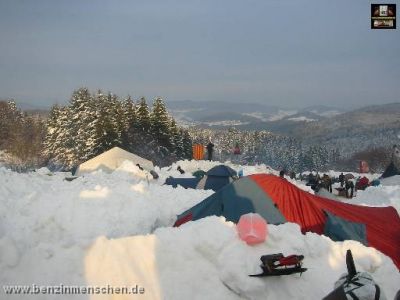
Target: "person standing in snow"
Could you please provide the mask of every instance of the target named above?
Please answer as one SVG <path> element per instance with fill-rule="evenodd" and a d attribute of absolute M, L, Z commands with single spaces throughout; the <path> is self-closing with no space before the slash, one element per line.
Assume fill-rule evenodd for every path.
<path fill-rule="evenodd" d="M 354 193 L 354 182 L 350 179 L 346 179 L 345 185 L 346 195 L 347 198 L 352 198 Z M 350 191 L 350 196 L 349 193 L 349 189 Z"/>
<path fill-rule="evenodd" d="M 208 158 L 209 161 L 212 161 L 212 159 L 214 144 L 210 141 L 212 140 L 210 140 L 206 147 L 207 148 Z"/>
<path fill-rule="evenodd" d="M 328 176 L 330 175 L 324 174 L 322 178 L 322 183 L 323 187 L 331 193 L 332 193 L 332 181 L 330 177 Z"/>
<path fill-rule="evenodd" d="M 340 186 L 343 187 L 344 185 L 345 177 L 343 173 L 343 171 L 339 176 L 339 178 Z"/>

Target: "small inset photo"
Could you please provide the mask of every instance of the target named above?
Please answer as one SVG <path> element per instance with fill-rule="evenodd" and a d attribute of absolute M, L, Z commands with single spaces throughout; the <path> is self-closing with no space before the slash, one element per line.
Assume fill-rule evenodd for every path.
<path fill-rule="evenodd" d="M 371 29 L 396 29 L 396 4 L 371 4 Z"/>

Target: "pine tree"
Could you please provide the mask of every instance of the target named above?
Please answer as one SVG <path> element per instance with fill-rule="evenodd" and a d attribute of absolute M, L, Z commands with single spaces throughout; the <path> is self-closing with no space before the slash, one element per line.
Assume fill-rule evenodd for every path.
<path fill-rule="evenodd" d="M 184 151 L 183 154 L 183 159 L 192 159 L 193 155 L 193 147 L 192 149 L 193 144 L 192 139 L 188 131 L 186 130 L 181 129 L 182 135 L 183 137 L 182 142 Z"/>
<path fill-rule="evenodd" d="M 122 147 L 132 152 L 135 147 L 135 133 L 138 129 L 138 122 L 136 114 L 136 107 L 133 101 L 129 95 L 122 103 L 123 117 L 123 128 L 121 136 Z"/>
<path fill-rule="evenodd" d="M 180 159 L 184 157 L 183 133 L 183 131 L 179 129 L 174 119 L 172 118 L 171 117 L 170 124 L 170 134 L 171 142 L 170 140 L 171 145 L 171 149 L 170 149 L 177 159 Z"/>
<path fill-rule="evenodd" d="M 154 100 L 153 104 L 153 108 L 150 117 L 150 131 L 152 136 L 156 142 L 158 147 L 157 152 L 162 157 L 168 156 L 171 152 L 172 145 L 171 144 L 171 139 L 170 118 L 167 111 L 164 103 L 162 99 L 159 97 Z"/>
<path fill-rule="evenodd" d="M 138 124 L 140 131 L 144 133 L 149 133 L 150 131 L 150 114 L 148 106 L 144 97 L 141 97 L 137 106 L 137 108 L 136 113 L 137 111 Z"/>
<path fill-rule="evenodd" d="M 60 128 L 58 125 L 58 121 L 60 114 L 61 111 L 59 106 L 58 105 L 54 105 L 51 109 L 46 123 L 46 134 L 44 144 L 44 155 L 48 157 L 48 159 L 50 159 L 54 158 L 55 152 L 56 143 L 59 137 L 60 132 Z"/>
<path fill-rule="evenodd" d="M 150 133 L 150 114 L 148 106 L 144 97 L 142 97 L 136 107 L 136 122 L 132 123 L 129 131 L 134 133 L 135 136 L 132 151 L 145 158 L 149 159 L 153 158 L 156 146 L 154 141 Z"/>
<path fill-rule="evenodd" d="M 79 163 L 85 161 L 86 157 L 86 153 L 87 147 L 86 143 L 88 136 L 87 130 L 88 124 L 91 120 L 89 120 L 90 107 L 91 97 L 89 90 L 86 88 L 81 88 L 73 92 L 70 102 L 69 108 L 72 122 L 69 128 L 72 141 L 74 145 L 73 149 L 69 149 L 71 152 L 72 157 L 71 159 L 78 164 Z"/>

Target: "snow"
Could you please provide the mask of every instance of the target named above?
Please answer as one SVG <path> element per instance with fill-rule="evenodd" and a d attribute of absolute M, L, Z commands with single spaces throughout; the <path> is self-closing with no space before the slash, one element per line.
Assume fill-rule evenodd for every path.
<path fill-rule="evenodd" d="M 251 124 L 248 122 L 244 122 L 240 120 L 226 120 L 222 121 L 206 122 L 204 123 L 208 125 L 209 126 L 237 126 Z"/>
<path fill-rule="evenodd" d="M 335 243 L 326 237 L 311 233 L 302 236 L 298 225 L 289 223 L 279 226 L 269 225 L 270 234 L 266 242 L 255 246 L 249 246 L 239 239 L 234 224 L 217 217 L 210 217 L 194 222 L 190 222 L 177 229 L 159 228 L 153 235 L 129 237 L 112 241 L 103 237 L 98 238 L 87 254 L 85 261 L 86 274 L 89 284 L 103 286 L 110 282 L 116 286 L 123 286 L 129 283 L 138 283 L 145 288 L 144 299 L 306 299 L 321 299 L 333 289 L 333 284 L 345 270 L 345 255 L 347 248 L 352 250 L 358 271 L 369 271 L 390 300 L 396 291 L 400 276 L 396 268 L 389 259 L 374 249 L 365 247 L 358 242 L 350 241 Z M 247 275 L 260 273 L 259 258 L 264 254 L 281 252 L 286 255 L 297 253 L 305 255 L 304 266 L 309 270 L 301 275 L 273 278 L 252 278 Z"/>
<path fill-rule="evenodd" d="M 167 168 L 155 169 L 160 176 L 159 180 L 149 179 L 146 172 L 141 171 L 130 162 L 126 162 L 111 174 L 99 171 L 68 181 L 69 173 L 53 173 L 44 168 L 31 173 L 19 174 L 0 167 L 0 282 L 4 285 L 26 284 L 49 285 L 92 285 L 139 286 L 145 288 L 145 294 L 139 296 L 146 299 L 208 299 L 320 299 L 332 290 L 334 283 L 345 269 L 344 257 L 347 249 L 352 249 L 359 271 L 369 271 L 390 300 L 397 292 L 400 275 L 391 260 L 375 249 L 366 247 L 354 241 L 334 242 L 325 237 L 310 233 L 303 236 L 297 225 L 288 223 L 280 226 L 269 225 L 269 237 L 264 243 L 254 246 L 248 246 L 238 238 L 235 225 L 221 218 L 213 217 L 185 224 L 179 228 L 171 228 L 177 215 L 211 195 L 213 191 L 195 190 L 164 186 L 163 182 L 168 176 L 181 177 L 190 177 L 191 173 L 199 169 L 206 171 L 219 163 L 204 161 L 181 161 Z M 278 278 L 251 278 L 246 275 L 260 272 L 259 259 L 260 255 L 277 252 L 305 255 L 304 266 L 310 269 L 301 276 L 295 275 Z M 357 195 L 352 201 L 359 201 L 366 205 L 394 205 L 399 211 L 400 185 L 371 187 Z M 242 169 L 245 175 L 260 173 L 279 173 L 265 165 L 242 166 L 226 163 L 237 171 Z M 54 299 L 54 295 L 28 295 L 34 299 Z M 98 295 L 95 299 L 123 299 L 114 295 Z M 312 191 L 304 183 L 288 179 L 304 190 Z M 180 174 L 176 169 L 178 165 L 185 169 L 186 174 Z M 0 299 L 17 299 L 0 293 Z M 88 295 L 79 295 L 73 299 L 88 299 Z M 57 295 L 58 299 L 69 299 L 68 295 Z"/>
<path fill-rule="evenodd" d="M 390 186 L 385 186 L 381 185 L 373 188 L 373 186 L 369 187 L 364 191 L 357 191 L 356 197 L 352 199 L 349 203 L 360 205 L 375 206 L 393 206 L 397 211 L 400 216 L 400 185 Z"/>
<path fill-rule="evenodd" d="M 295 122 L 312 122 L 317 120 L 309 118 L 308 118 L 304 116 L 300 116 L 298 117 L 288 118 L 288 120 Z"/>

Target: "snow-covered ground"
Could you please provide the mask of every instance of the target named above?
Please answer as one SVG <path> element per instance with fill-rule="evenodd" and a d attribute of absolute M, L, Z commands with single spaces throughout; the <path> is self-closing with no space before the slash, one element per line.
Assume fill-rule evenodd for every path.
<path fill-rule="evenodd" d="M 344 255 L 347 249 L 352 249 L 359 271 L 369 271 L 391 300 L 399 287 L 400 275 L 391 260 L 376 250 L 352 241 L 334 242 L 325 237 L 310 233 L 303 236 L 295 223 L 269 227 L 270 234 L 265 243 L 255 246 L 247 246 L 237 236 L 234 224 L 217 217 L 212 217 L 186 224 L 179 228 L 171 228 L 177 215 L 210 195 L 213 191 L 193 190 L 163 186 L 164 179 L 169 176 L 188 177 L 190 173 L 199 169 L 207 170 L 219 163 L 182 161 L 168 168 L 158 169 L 160 180 L 151 180 L 133 165 L 126 163 L 118 170 L 111 174 L 97 172 L 70 181 L 64 180 L 71 174 L 63 173 L 50 173 L 45 168 L 33 173 L 19 174 L 0 167 L 0 281 L 2 285 L 90 285 L 139 286 L 145 288 L 145 294 L 133 298 L 160 299 L 276 299 L 320 299 L 332 290 L 334 282 L 345 269 Z M 259 257 L 265 253 L 305 254 L 304 266 L 310 269 L 305 274 L 273 278 L 251 278 L 246 275 L 259 272 Z M 360 199 L 367 205 L 394 205 L 399 209 L 400 184 L 367 189 L 359 193 L 353 201 Z M 229 164 L 236 170 L 243 169 L 244 175 L 256 173 L 278 173 L 266 166 L 240 166 Z M 33 299 L 88 299 L 88 295 L 72 296 L 36 295 Z M 25 299 L 21 296 L 7 296 L 0 290 L 0 299 Z M 103 299 L 130 299 L 115 295 L 102 295 Z M 187 173 L 182 175 L 175 168 L 180 165 Z M 301 188 L 309 190 L 303 183 L 292 181 Z M 377 199 L 374 203 L 366 199 Z"/>
<path fill-rule="evenodd" d="M 374 187 L 372 186 L 363 191 L 357 191 L 356 197 L 351 200 L 350 203 L 354 204 L 372 206 L 393 206 L 397 211 L 400 215 L 400 176 L 395 176 L 381 180 L 381 185 Z"/>

